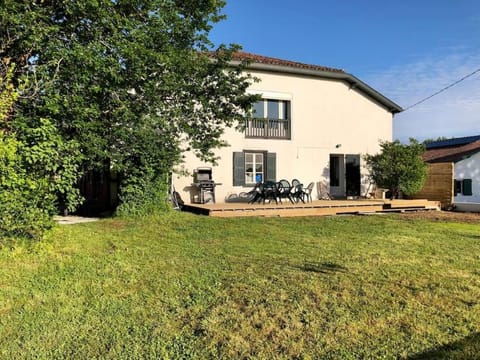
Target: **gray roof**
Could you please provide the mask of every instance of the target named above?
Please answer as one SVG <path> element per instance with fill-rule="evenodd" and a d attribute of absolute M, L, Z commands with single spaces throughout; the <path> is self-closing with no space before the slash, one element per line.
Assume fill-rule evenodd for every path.
<path fill-rule="evenodd" d="M 339 69 L 307 64 L 252 54 L 244 52 L 236 52 L 233 57 L 233 64 L 243 61 L 251 61 L 247 68 L 254 70 L 309 76 L 337 80 L 344 81 L 352 88 L 354 88 L 361 92 L 384 107 L 393 114 L 402 112 L 403 108 L 374 89 L 356 77 Z"/>
<path fill-rule="evenodd" d="M 460 146 L 472 143 L 477 141 L 480 140 L 480 135 L 475 135 L 477 136 L 472 136 L 456 138 L 431 142 L 426 144 L 426 149 L 431 149 L 449 147 Z"/>

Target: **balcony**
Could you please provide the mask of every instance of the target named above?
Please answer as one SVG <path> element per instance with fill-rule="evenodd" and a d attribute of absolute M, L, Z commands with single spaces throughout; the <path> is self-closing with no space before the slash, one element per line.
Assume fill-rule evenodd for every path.
<path fill-rule="evenodd" d="M 291 132 L 290 119 L 280 119 L 263 118 L 257 119 L 246 120 L 245 127 L 245 137 L 248 138 L 281 139 L 291 140 Z"/>

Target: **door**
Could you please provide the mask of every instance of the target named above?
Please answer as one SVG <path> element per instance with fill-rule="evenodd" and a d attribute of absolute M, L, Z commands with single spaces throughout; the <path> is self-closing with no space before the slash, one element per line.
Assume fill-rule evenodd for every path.
<path fill-rule="evenodd" d="M 345 155 L 345 179 L 346 195 L 347 197 L 352 196 L 360 196 L 361 183 L 360 166 L 360 155 Z"/>
<path fill-rule="evenodd" d="M 344 154 L 330 154 L 330 165 L 329 163 L 330 171 L 330 195 L 334 197 L 345 197 L 345 175 Z"/>
<path fill-rule="evenodd" d="M 337 197 L 360 196 L 361 187 L 360 162 L 360 155 L 330 154 L 330 196 Z"/>

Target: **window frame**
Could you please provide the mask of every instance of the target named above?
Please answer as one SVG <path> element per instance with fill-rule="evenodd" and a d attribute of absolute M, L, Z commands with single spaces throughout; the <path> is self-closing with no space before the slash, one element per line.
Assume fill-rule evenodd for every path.
<path fill-rule="evenodd" d="M 259 182 L 263 182 L 265 181 L 266 173 L 266 162 L 267 152 L 265 151 L 255 151 L 245 150 L 244 153 L 244 170 L 245 168 L 244 175 L 245 179 L 244 180 L 245 185 L 248 186 L 254 185 Z M 254 180 L 254 182 L 249 182 L 248 179 L 247 173 L 251 173 L 247 171 L 247 157 L 248 155 L 252 155 L 253 162 L 252 163 L 252 177 Z M 262 169 L 261 173 L 262 175 L 262 179 L 261 181 L 257 181 L 257 175 L 256 164 L 257 166 L 256 158 L 257 154 L 262 156 L 261 166 L 262 164 Z"/>
<path fill-rule="evenodd" d="M 463 191 L 463 184 L 461 180 L 455 179 L 454 180 L 454 196 L 461 195 L 462 195 Z"/>
<path fill-rule="evenodd" d="M 277 154 L 274 152 L 270 152 L 266 150 L 253 149 L 253 150 L 234 151 L 232 155 L 233 155 L 233 186 L 237 186 L 250 187 L 255 185 L 257 183 L 246 183 L 246 153 L 263 153 L 263 182 L 268 181 L 276 181 L 277 173 Z"/>
<path fill-rule="evenodd" d="M 290 116 L 291 110 L 291 100 L 283 99 L 279 99 L 267 97 L 263 97 L 252 106 L 252 117 L 255 119 L 278 120 L 282 120 L 289 121 L 291 120 Z M 269 103 L 276 103 L 277 107 L 276 113 L 279 115 L 276 117 L 269 116 Z M 255 116 L 255 111 L 254 109 L 258 103 L 263 103 L 263 116 Z"/>
<path fill-rule="evenodd" d="M 246 138 L 259 138 L 277 140 L 291 140 L 292 136 L 292 96 L 289 94 L 285 94 L 270 92 L 253 92 L 261 97 L 251 108 L 250 118 L 246 120 L 244 132 Z M 256 116 L 256 109 L 261 109 L 260 114 Z"/>
<path fill-rule="evenodd" d="M 467 178 L 463 179 L 454 179 L 454 196 L 460 195 L 465 196 L 473 196 L 473 182 L 471 178 Z"/>

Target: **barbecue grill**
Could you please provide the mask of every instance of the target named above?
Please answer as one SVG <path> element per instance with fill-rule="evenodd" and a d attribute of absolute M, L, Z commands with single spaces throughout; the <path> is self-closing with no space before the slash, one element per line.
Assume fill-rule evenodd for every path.
<path fill-rule="evenodd" d="M 194 182 L 195 183 L 191 184 L 199 190 L 199 194 L 198 201 L 203 204 L 209 201 L 215 202 L 215 186 L 217 185 L 212 178 L 212 168 L 208 167 L 200 167 L 194 170 Z"/>

